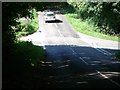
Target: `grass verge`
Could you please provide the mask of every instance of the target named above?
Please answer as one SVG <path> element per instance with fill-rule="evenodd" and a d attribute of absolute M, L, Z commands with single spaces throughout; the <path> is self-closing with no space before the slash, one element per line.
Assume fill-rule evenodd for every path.
<path fill-rule="evenodd" d="M 32 88 L 34 85 L 35 87 L 34 83 L 38 83 L 36 82 L 42 80 L 41 71 L 42 73 L 41 68 L 41 64 L 40 62 L 45 60 L 45 52 L 41 47 L 33 45 L 31 42 L 19 41 L 18 41 L 15 46 L 14 48 L 9 55 L 5 61 L 4 59 L 3 65 L 4 63 L 3 74 L 4 78 L 3 83 L 3 87 L 6 88 Z"/>
<path fill-rule="evenodd" d="M 42 47 L 36 46 L 31 43 L 33 42 L 30 42 L 26 41 L 28 42 L 22 41 L 18 41 L 17 43 L 17 47 L 13 53 L 18 55 L 15 55 L 17 59 L 18 57 L 21 58 L 22 57 L 22 59 L 27 60 L 31 62 L 32 65 L 33 63 L 36 67 L 37 63 L 38 63 L 43 60 L 45 59 L 45 53 Z M 22 52 L 22 55 L 21 54 Z"/>
<path fill-rule="evenodd" d="M 103 39 L 116 41 L 120 41 L 120 38 L 119 40 L 117 36 L 111 36 L 96 32 L 96 31 L 98 28 L 93 25 L 94 24 L 87 22 L 89 21 L 82 21 L 82 20 L 77 18 L 77 14 L 71 14 L 68 13 L 64 15 L 66 16 L 68 20 L 77 31 L 81 33 L 89 35 L 95 37 Z"/>

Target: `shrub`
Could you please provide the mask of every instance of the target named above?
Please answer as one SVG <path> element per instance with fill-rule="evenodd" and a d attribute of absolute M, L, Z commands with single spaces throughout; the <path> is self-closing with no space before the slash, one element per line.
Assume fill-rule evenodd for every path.
<path fill-rule="evenodd" d="M 25 17 L 22 21 L 21 19 L 17 21 L 20 21 L 21 24 L 18 25 L 15 33 L 17 37 L 18 38 L 22 36 L 24 36 L 30 34 L 31 34 L 37 31 L 39 26 L 38 25 L 37 11 L 34 9 L 33 9 L 30 15 L 30 18 L 32 19 L 25 19 Z"/>
<path fill-rule="evenodd" d="M 117 52 L 115 53 L 116 59 L 120 61 L 120 52 Z"/>

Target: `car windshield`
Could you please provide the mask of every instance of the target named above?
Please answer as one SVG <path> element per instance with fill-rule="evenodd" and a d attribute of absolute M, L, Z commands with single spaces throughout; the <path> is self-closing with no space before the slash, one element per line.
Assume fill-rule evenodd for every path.
<path fill-rule="evenodd" d="M 47 14 L 47 16 L 54 16 L 54 14 Z"/>

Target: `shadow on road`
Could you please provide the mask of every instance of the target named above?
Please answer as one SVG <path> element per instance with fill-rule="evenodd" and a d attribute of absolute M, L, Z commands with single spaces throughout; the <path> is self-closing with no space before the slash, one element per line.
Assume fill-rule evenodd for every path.
<path fill-rule="evenodd" d="M 49 83 L 48 86 L 53 87 L 57 87 L 62 88 L 60 87 L 67 88 L 112 88 L 110 87 L 114 88 L 118 87 L 112 83 L 107 79 L 99 74 L 96 70 L 101 72 L 102 73 L 107 76 L 107 78 L 114 80 L 120 84 L 120 69 L 119 71 L 120 66 L 120 62 L 115 61 L 114 56 L 114 53 L 118 51 L 119 50 L 105 49 L 104 50 L 108 51 L 113 54 L 113 55 L 104 55 L 103 53 L 99 52 L 93 48 L 89 47 L 82 46 L 68 45 L 55 45 L 47 46 L 46 44 L 46 49 L 47 57 L 46 62 L 51 62 L 51 64 L 48 71 L 49 71 L 48 80 Z M 81 58 L 83 59 L 80 59 Z"/>
<path fill-rule="evenodd" d="M 61 23 L 64 22 L 58 19 L 54 20 L 56 21 L 47 21 L 47 23 Z"/>
<path fill-rule="evenodd" d="M 20 74 L 22 75 L 15 76 L 18 78 L 11 78 L 13 79 L 9 81 L 9 79 L 3 79 L 4 83 L 3 86 L 6 88 L 12 87 L 19 88 L 19 87 L 22 88 L 118 88 L 118 86 L 108 80 L 108 79 L 109 78 L 120 84 L 120 63 L 114 60 L 112 57 L 114 57 L 114 55 L 109 56 L 102 54 L 104 53 L 99 52 L 93 48 L 89 47 L 82 46 L 68 45 L 46 45 L 46 59 L 41 61 L 40 62 L 39 67 L 29 68 L 31 70 L 27 70 L 31 72 L 25 72 Z M 103 74 L 107 76 L 108 78 L 106 78 L 105 77 L 100 75 L 96 70 L 100 71 Z M 116 52 L 118 50 L 105 49 L 108 51 L 112 53 Z"/>

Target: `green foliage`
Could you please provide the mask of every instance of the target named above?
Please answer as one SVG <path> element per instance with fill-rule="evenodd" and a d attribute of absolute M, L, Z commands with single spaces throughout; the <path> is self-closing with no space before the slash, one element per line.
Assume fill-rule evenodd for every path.
<path fill-rule="evenodd" d="M 115 53 L 116 59 L 120 61 L 120 52 L 117 52 Z"/>
<path fill-rule="evenodd" d="M 10 2 L 3 2 L 2 5 L 2 49 L 3 71 L 4 80 L 3 81 L 3 88 L 8 88 L 13 87 L 11 88 L 26 87 L 30 87 L 32 84 L 34 82 L 29 80 L 33 79 L 33 75 L 32 75 L 36 69 L 36 66 L 38 69 L 39 63 L 40 61 L 44 59 L 45 55 L 45 54 L 42 48 L 40 47 L 35 46 L 28 42 L 18 42 L 16 38 L 16 33 L 19 37 L 19 35 L 25 35 L 29 33 L 24 30 L 32 31 L 31 29 L 29 30 L 25 28 L 33 27 L 34 29 L 33 31 L 38 28 L 37 27 L 37 18 L 36 20 L 32 19 L 31 22 L 26 22 L 24 22 L 24 24 L 20 26 L 18 20 L 19 18 L 24 17 L 30 17 L 31 14 L 30 11 L 35 5 L 35 3 L 28 3 L 22 2 L 24 3 Z M 29 82 L 31 82 L 31 85 L 28 85 Z M 31 25 L 31 26 L 27 26 L 28 24 Z M 32 26 L 35 26 L 36 26 L 36 29 L 35 27 Z M 22 29 L 22 33 L 21 31 Z M 34 11 L 35 13 L 35 10 Z M 18 33 L 19 32 L 21 33 Z"/>
<path fill-rule="evenodd" d="M 98 32 L 106 34 L 115 36 L 119 36 L 120 34 L 119 30 L 120 26 L 120 2 L 72 2 L 68 4 L 72 5 L 75 8 L 78 16 L 80 18 L 83 20 L 88 20 L 89 18 L 89 21 L 93 21 L 95 26 L 97 26 L 99 29 L 100 30 L 96 32 Z"/>
<path fill-rule="evenodd" d="M 20 73 L 22 72 L 20 71 L 28 70 L 30 66 L 31 67 L 33 64 L 35 67 L 39 67 L 37 66 L 41 63 L 39 62 L 45 59 L 45 54 L 44 50 L 40 47 L 39 46 L 35 46 L 30 42 L 21 41 L 17 41 L 16 45 L 15 43 L 16 47 L 9 53 L 9 60 L 6 61 L 8 62 L 4 62 L 9 64 L 7 64 L 3 65 L 7 67 L 4 68 L 11 69 L 10 72 L 14 71 L 13 73 L 19 72 Z M 9 71 L 8 69 L 7 71 Z"/>
<path fill-rule="evenodd" d="M 23 60 L 30 60 L 30 62 L 36 66 L 40 61 L 44 60 L 45 56 L 44 54 L 45 54 L 44 50 L 40 47 L 38 46 L 34 46 L 31 42 L 27 42 L 23 41 L 22 42 L 20 41 L 18 42 L 17 43 L 17 47 L 14 51 L 13 54 L 15 54 L 15 57 L 18 58 L 23 58 Z"/>
<path fill-rule="evenodd" d="M 37 16 L 36 9 L 32 9 L 30 16 L 31 19 L 35 19 Z"/>
<path fill-rule="evenodd" d="M 101 31 L 100 30 L 99 28 L 94 26 L 92 22 L 90 23 L 91 22 L 86 20 L 82 21 L 84 20 L 78 18 L 77 14 L 73 14 L 69 13 L 71 14 L 65 14 L 68 20 L 73 26 L 76 30 L 82 33 L 92 36 L 104 39 L 109 40 L 119 41 L 118 37 L 116 36 L 111 36 L 100 33 L 97 31 Z"/>
<path fill-rule="evenodd" d="M 31 42 L 19 41 L 17 41 L 14 46 L 14 49 L 11 50 L 7 56 L 6 54 L 7 59 L 5 60 L 3 60 L 3 77 L 4 75 L 3 86 L 5 88 L 9 88 L 13 87 L 16 88 L 16 87 L 18 88 L 27 87 L 28 82 L 29 83 L 33 84 L 33 81 L 29 81 L 34 78 L 35 79 L 34 75 L 36 75 L 35 71 L 41 69 L 41 63 L 39 62 L 44 61 L 45 57 L 45 51 L 41 47 L 33 45 Z M 28 89 L 30 86 L 32 85 L 28 85 Z"/>
<path fill-rule="evenodd" d="M 23 20 L 17 20 L 22 24 L 20 24 L 16 27 L 17 29 L 15 33 L 17 38 L 22 37 L 20 36 L 24 36 L 30 34 L 31 34 L 37 31 L 39 26 L 38 23 L 38 18 L 37 11 L 34 9 L 32 9 L 32 11 L 30 15 L 31 20 L 30 18 L 30 20 L 26 18 Z"/>
<path fill-rule="evenodd" d="M 30 7 L 30 3 L 18 3 L 14 2 L 14 3 L 7 2 L 3 2 L 2 5 L 2 39 L 3 43 L 2 41 L 3 49 L 3 59 L 6 60 L 7 58 L 8 55 L 9 57 L 9 53 L 10 53 L 13 48 L 14 50 L 14 45 L 16 44 L 14 44 L 16 41 L 15 30 L 13 30 L 12 26 L 16 26 L 20 23 L 16 22 L 16 19 L 20 17 L 24 17 L 28 15 L 29 15 L 29 13 L 28 8 Z"/>
<path fill-rule="evenodd" d="M 37 31 L 38 29 L 38 21 L 36 20 L 32 20 L 28 25 L 26 29 L 26 31 L 31 33 Z"/>
<path fill-rule="evenodd" d="M 2 48 L 5 50 L 10 51 L 8 50 L 12 48 L 14 43 L 16 40 L 16 36 L 15 32 L 22 31 L 20 30 L 27 27 L 25 26 L 24 25 L 19 27 L 19 23 L 20 24 L 17 20 L 22 17 L 30 17 L 31 13 L 30 14 L 30 10 L 32 10 L 33 6 L 34 8 L 37 3 L 27 2 L 18 2 L 20 3 L 16 2 L 3 2 L 2 5 L 2 29 L 3 43 L 2 43 L 4 47 Z M 12 28 L 13 27 L 17 28 L 16 27 L 18 26 L 19 28 L 17 30 Z M 36 23 L 36 27 L 38 27 L 37 25 Z M 34 10 L 33 10 L 34 12 L 36 11 Z M 33 20 L 32 24 L 34 22 Z M 25 31 L 24 34 L 26 33 Z M 19 36 L 18 34 L 17 36 Z"/>

